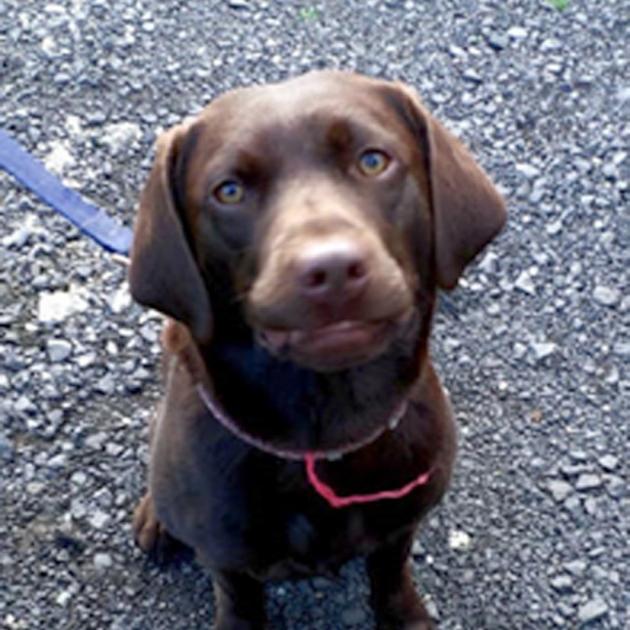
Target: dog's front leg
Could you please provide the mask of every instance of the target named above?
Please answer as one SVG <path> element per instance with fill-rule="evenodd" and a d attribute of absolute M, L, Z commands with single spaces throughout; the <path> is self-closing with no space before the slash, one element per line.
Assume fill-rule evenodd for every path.
<path fill-rule="evenodd" d="M 264 591 L 262 583 L 247 575 L 240 573 L 219 571 L 213 573 L 213 581 L 215 596 L 216 615 L 215 630 L 262 630 L 265 625 Z"/>
<path fill-rule="evenodd" d="M 378 630 L 430 630 L 435 627 L 428 614 L 414 586 L 409 563 L 409 556 L 414 534 L 412 530 L 405 533 L 378 549 L 367 557 L 367 569 L 371 590 L 371 603 L 375 613 Z"/>

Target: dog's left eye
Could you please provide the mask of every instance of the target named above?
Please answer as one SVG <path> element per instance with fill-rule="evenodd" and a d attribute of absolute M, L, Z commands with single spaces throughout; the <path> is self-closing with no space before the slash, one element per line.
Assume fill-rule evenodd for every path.
<path fill-rule="evenodd" d="M 217 186 L 214 190 L 214 195 L 217 200 L 223 204 L 236 204 L 242 201 L 244 194 L 244 187 L 239 183 L 232 180 L 227 180 Z"/>
<path fill-rule="evenodd" d="M 390 157 L 383 152 L 378 150 L 368 150 L 363 152 L 359 158 L 358 166 L 363 174 L 369 176 L 375 176 L 380 174 L 386 169 L 390 162 Z"/>

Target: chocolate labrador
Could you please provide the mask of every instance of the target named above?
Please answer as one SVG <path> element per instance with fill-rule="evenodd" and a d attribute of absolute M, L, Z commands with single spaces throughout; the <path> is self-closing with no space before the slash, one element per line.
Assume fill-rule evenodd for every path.
<path fill-rule="evenodd" d="M 141 548 L 154 551 L 169 535 L 194 549 L 197 559 L 212 572 L 216 598 L 216 627 L 223 630 L 264 627 L 263 579 L 331 573 L 352 556 L 366 555 L 372 605 L 380 628 L 432 628 L 432 623 L 413 584 L 408 558 L 417 524 L 442 496 L 449 481 L 456 447 L 453 414 L 430 360 L 428 342 L 437 289 L 453 289 L 464 268 L 502 228 L 506 217 L 502 198 L 462 144 L 428 113 L 412 90 L 403 85 L 340 72 L 316 72 L 278 84 L 237 89 L 218 98 L 193 119 L 165 132 L 159 140 L 155 162 L 141 197 L 129 276 L 134 299 L 171 317 L 164 336 L 167 353 L 166 393 L 152 427 L 149 490 L 136 509 L 134 530 Z"/>

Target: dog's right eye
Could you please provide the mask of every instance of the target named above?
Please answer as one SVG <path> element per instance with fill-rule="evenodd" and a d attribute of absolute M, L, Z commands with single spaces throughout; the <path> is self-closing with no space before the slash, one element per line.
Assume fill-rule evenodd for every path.
<path fill-rule="evenodd" d="M 227 180 L 218 185 L 214 190 L 213 195 L 220 203 L 228 205 L 240 203 L 243 199 L 244 195 L 244 189 L 241 184 L 233 180 Z"/>
<path fill-rule="evenodd" d="M 364 151 L 359 158 L 358 164 L 359 168 L 363 174 L 369 177 L 377 176 L 386 170 L 391 160 L 388 155 L 381 151 L 376 149 Z"/>

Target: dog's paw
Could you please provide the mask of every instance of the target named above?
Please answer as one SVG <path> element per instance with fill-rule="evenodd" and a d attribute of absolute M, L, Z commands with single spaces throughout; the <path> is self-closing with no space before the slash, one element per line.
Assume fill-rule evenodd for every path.
<path fill-rule="evenodd" d="M 151 555 L 159 561 L 164 561 L 166 557 L 170 554 L 170 549 L 175 542 L 158 519 L 155 512 L 155 507 L 150 493 L 147 492 L 139 502 L 134 511 L 132 527 L 136 544 L 146 553 Z"/>

